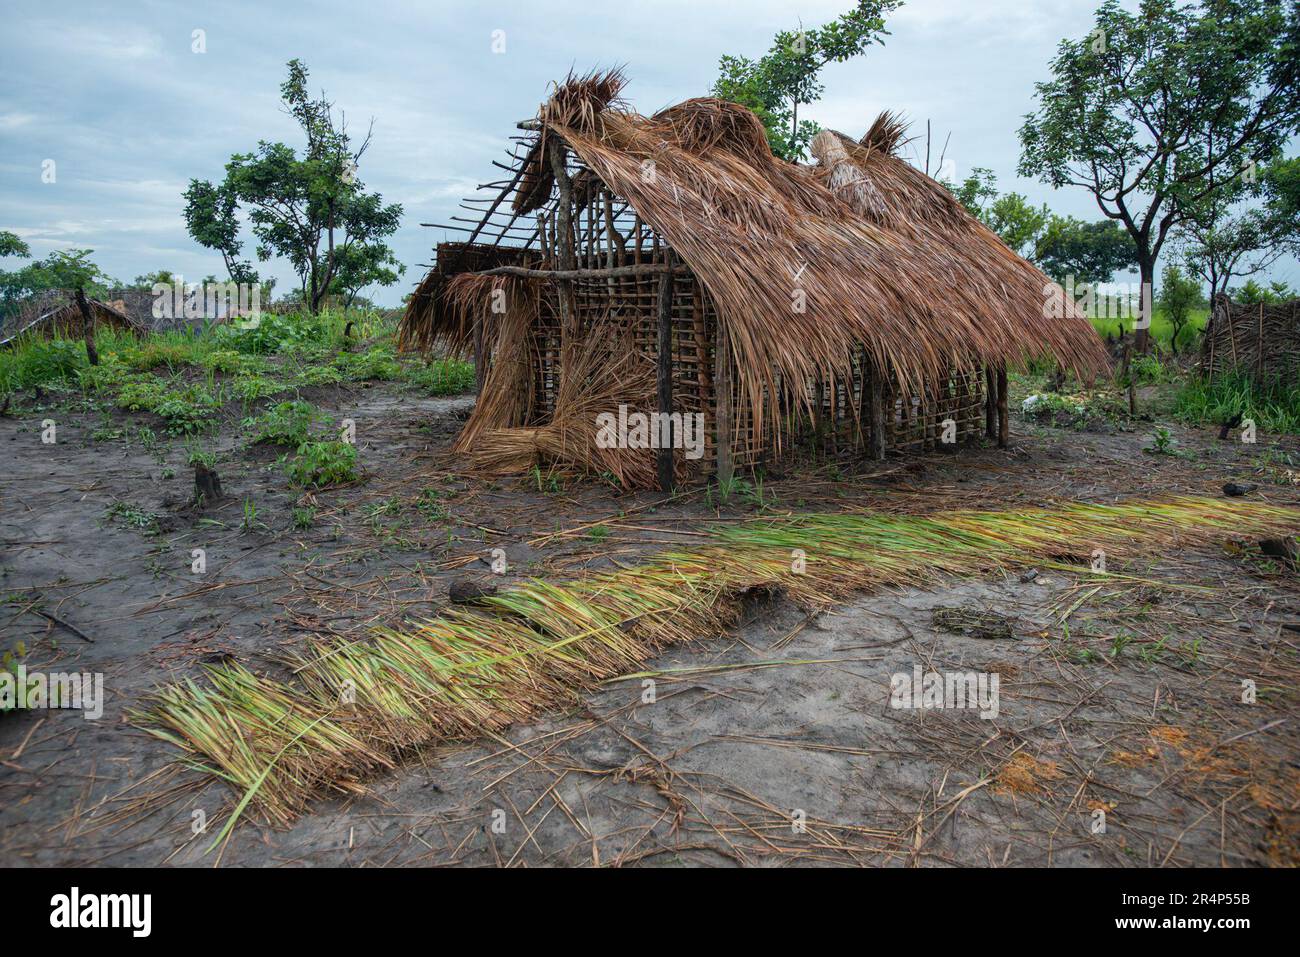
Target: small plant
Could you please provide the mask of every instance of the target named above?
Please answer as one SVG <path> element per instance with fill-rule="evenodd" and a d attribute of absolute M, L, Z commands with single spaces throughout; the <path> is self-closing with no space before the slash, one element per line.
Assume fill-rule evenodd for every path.
<path fill-rule="evenodd" d="M 1164 427 L 1157 427 L 1153 437 L 1153 444 L 1145 449 L 1149 453 L 1162 455 L 1173 455 L 1177 444 L 1170 431 Z"/>
<path fill-rule="evenodd" d="M 605 542 L 608 538 L 610 534 L 610 529 L 606 526 L 602 524 L 593 526 L 589 529 L 587 534 L 590 541 L 597 544 Z"/>
<path fill-rule="evenodd" d="M 243 502 L 242 511 L 242 517 L 240 528 L 241 533 L 245 533 L 252 532 L 260 528 L 264 530 L 267 526 L 257 518 L 258 511 L 255 502 L 250 498 L 245 498 Z"/>
<path fill-rule="evenodd" d="M 217 459 L 215 452 L 203 449 L 196 444 L 186 445 L 187 457 L 186 461 L 188 466 L 192 467 L 201 465 L 208 469 L 214 469 L 216 465 Z"/>
<path fill-rule="evenodd" d="M 563 486 L 558 476 L 554 471 L 542 472 L 540 465 L 533 465 L 533 476 L 538 492 L 556 494 L 562 491 Z"/>
<path fill-rule="evenodd" d="M 285 469 L 291 483 L 298 486 L 313 488 L 353 481 L 356 477 L 356 448 L 351 444 L 340 441 L 307 441 L 299 446 L 295 455 L 285 459 Z"/>
<path fill-rule="evenodd" d="M 439 490 L 432 488 L 423 488 L 416 499 L 416 508 L 429 520 L 435 522 L 445 520 L 449 513 L 447 507 L 441 500 L 442 494 Z"/>
<path fill-rule="evenodd" d="M 160 529 L 157 516 L 136 504 L 116 499 L 106 510 L 105 515 L 109 520 L 114 520 L 140 531 L 147 535 L 155 535 L 160 533 Z"/>
<path fill-rule="evenodd" d="M 292 511 L 292 522 L 295 529 L 304 530 L 311 528 L 314 524 L 316 513 L 316 509 L 311 507 L 294 507 Z"/>
<path fill-rule="evenodd" d="M 284 446 L 300 446 L 311 438 L 314 426 L 328 422 L 330 418 L 307 402 L 300 400 L 292 400 L 279 403 L 266 410 L 260 417 L 245 420 L 244 425 L 256 429 L 252 443 L 267 443 Z"/>

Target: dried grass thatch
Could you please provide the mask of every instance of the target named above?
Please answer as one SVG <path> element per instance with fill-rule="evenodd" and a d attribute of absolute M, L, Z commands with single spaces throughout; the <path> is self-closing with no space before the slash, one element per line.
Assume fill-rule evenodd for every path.
<path fill-rule="evenodd" d="M 0 348 L 8 347 L 24 336 L 41 336 L 47 338 L 81 338 L 84 330 L 83 317 L 76 301 L 67 301 L 53 308 L 47 308 L 35 317 L 19 317 L 15 331 L 0 341 Z M 94 330 L 109 328 L 126 331 L 139 336 L 147 331 L 142 325 L 128 315 L 120 302 L 106 303 L 96 299 L 88 298 Z"/>
<path fill-rule="evenodd" d="M 834 133 L 819 137 L 822 166 L 790 164 L 770 154 L 759 118 L 742 106 L 710 98 L 690 100 L 647 118 L 616 105 L 616 72 L 601 85 L 586 77 L 581 85 L 562 87 L 539 114 L 546 136 L 558 133 L 594 173 L 657 229 L 704 285 L 728 328 L 743 392 L 758 419 L 779 375 L 796 382 L 831 375 L 851 379 L 854 350 L 860 345 L 904 387 L 918 388 L 952 366 L 1018 365 L 1031 356 L 1050 356 L 1086 378 L 1108 368 L 1106 350 L 1082 314 L 1049 320 L 1045 307 L 1052 282 L 968 214 L 947 189 L 894 155 L 902 134 L 902 124 L 892 114 L 882 114 L 860 144 Z"/>
<path fill-rule="evenodd" d="M 657 479 L 655 459 L 643 449 L 605 448 L 598 443 L 597 417 L 623 405 L 633 409 L 652 408 L 656 385 L 656 362 L 637 348 L 628 326 L 608 316 L 593 326 L 574 351 L 570 370 L 561 378 L 553 413 L 544 425 L 518 428 L 515 424 L 529 420 L 527 416 L 505 414 L 497 390 L 506 395 L 513 389 L 509 376 L 518 376 L 513 363 L 498 383 L 494 378 L 502 367 L 494 357 L 482 406 L 477 407 L 452 448 L 465 454 L 472 470 L 495 475 L 519 474 L 535 467 L 609 476 L 623 488 L 651 488 Z M 520 348 L 518 343 L 527 341 L 511 320 L 502 322 L 497 354 Z M 678 477 L 685 480 L 688 466 L 678 457 L 675 461 Z"/>

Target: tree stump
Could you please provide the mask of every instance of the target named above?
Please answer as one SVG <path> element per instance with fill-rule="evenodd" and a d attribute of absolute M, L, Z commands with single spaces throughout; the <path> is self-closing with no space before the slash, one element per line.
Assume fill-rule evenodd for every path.
<path fill-rule="evenodd" d="M 213 502 L 223 497 L 220 480 L 218 473 L 201 463 L 195 463 L 195 499 L 197 503 Z"/>

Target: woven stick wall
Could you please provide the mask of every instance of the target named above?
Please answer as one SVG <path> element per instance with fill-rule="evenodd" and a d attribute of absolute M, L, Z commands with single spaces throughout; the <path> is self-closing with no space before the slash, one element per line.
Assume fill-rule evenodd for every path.
<path fill-rule="evenodd" d="M 1217 296 L 1203 338 L 1201 353 L 1202 372 L 1210 378 L 1233 371 L 1242 372 L 1258 379 L 1294 379 L 1300 376 L 1300 299 L 1278 304 L 1234 304 L 1225 296 Z"/>

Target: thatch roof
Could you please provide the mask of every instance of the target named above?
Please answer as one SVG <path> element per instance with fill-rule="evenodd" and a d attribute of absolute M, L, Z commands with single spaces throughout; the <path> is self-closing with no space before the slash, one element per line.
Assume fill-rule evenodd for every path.
<path fill-rule="evenodd" d="M 50 308 L 45 308 L 39 315 L 29 319 L 20 318 L 12 332 L 0 341 L 0 348 L 7 348 L 24 335 L 35 335 L 50 337 L 81 338 L 83 331 L 83 318 L 75 300 L 70 300 Z M 124 330 L 140 335 L 148 330 L 127 313 L 121 300 L 108 303 L 92 298 L 88 298 L 94 329 L 106 327 Z"/>
<path fill-rule="evenodd" d="M 1021 365 L 1030 357 L 1049 356 L 1086 378 L 1108 368 L 1107 353 L 1090 323 L 1067 302 L 1064 318 L 1050 318 L 1046 304 L 1054 284 L 966 211 L 948 189 L 896 156 L 904 128 L 893 115 L 883 114 L 860 141 L 826 130 L 812 144 L 818 166 L 792 164 L 772 155 L 760 120 L 743 106 L 712 98 L 691 99 L 646 118 L 617 100 L 623 77 L 613 72 L 568 79 L 539 110 L 540 138 L 530 153 L 514 201 L 515 212 L 526 212 L 545 203 L 553 188 L 542 142 L 558 134 L 590 170 L 660 234 L 701 281 L 728 327 L 739 378 L 757 419 L 773 411 L 762 407 L 764 388 L 775 384 L 777 373 L 797 382 L 831 373 L 850 379 L 855 350 L 862 347 L 903 386 L 919 389 L 952 366 Z M 423 325 L 416 314 L 413 302 L 406 325 Z"/>

